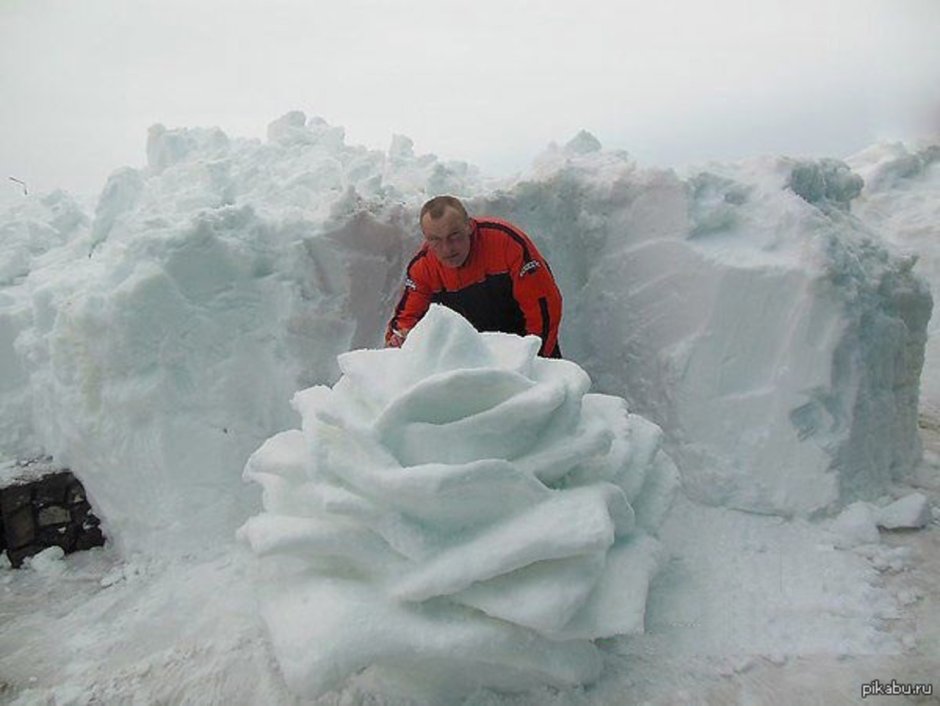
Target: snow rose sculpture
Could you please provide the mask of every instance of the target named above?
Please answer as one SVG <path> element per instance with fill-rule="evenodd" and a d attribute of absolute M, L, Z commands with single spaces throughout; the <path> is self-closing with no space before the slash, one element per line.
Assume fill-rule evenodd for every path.
<path fill-rule="evenodd" d="M 434 305 L 400 349 L 354 351 L 338 357 L 343 375 L 333 388 L 318 386 L 297 393 L 292 403 L 303 418 L 302 429 L 278 433 L 253 454 L 244 477 L 262 484 L 264 510 L 239 530 L 256 554 L 266 558 L 262 610 L 283 675 L 291 689 L 307 696 L 321 694 L 367 668 L 379 679 L 426 688 L 433 683 L 450 694 L 483 686 L 516 690 L 546 684 L 561 686 L 588 683 L 598 677 L 603 659 L 591 640 L 642 631 L 648 585 L 660 561 L 660 545 L 652 535 L 669 506 L 678 482 L 675 467 L 661 450 L 659 427 L 628 413 L 623 399 L 588 392 L 590 379 L 574 362 L 538 358 L 538 338 L 476 332 L 460 315 Z"/>

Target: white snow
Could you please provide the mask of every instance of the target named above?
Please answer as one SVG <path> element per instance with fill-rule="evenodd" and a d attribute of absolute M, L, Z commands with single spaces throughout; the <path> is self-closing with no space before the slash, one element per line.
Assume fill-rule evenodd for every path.
<path fill-rule="evenodd" d="M 431 677 L 447 685 L 448 696 L 483 687 L 523 690 L 542 684 L 568 686 L 597 681 L 603 659 L 590 640 L 642 632 L 648 586 L 663 554 L 654 536 L 679 484 L 675 466 L 659 449 L 661 437 L 615 397 L 587 393 L 591 380 L 574 362 L 537 358 L 538 338 L 478 333 L 458 314 L 434 304 L 400 349 L 358 350 L 339 357 L 343 375 L 333 387 L 316 387 L 296 393 L 293 404 L 302 417 L 302 429 L 274 435 L 250 458 L 244 475 L 264 487 L 264 513 L 250 519 L 239 532 L 261 557 L 284 555 L 295 561 L 266 568 L 262 609 L 285 680 L 298 695 L 319 696 L 371 666 L 423 685 Z"/>
<path fill-rule="evenodd" d="M 35 481 L 44 476 L 59 471 L 60 467 L 55 463 L 51 457 L 37 457 L 27 460 L 9 460 L 0 462 L 0 487 L 31 482 Z"/>
<path fill-rule="evenodd" d="M 835 545 L 841 548 L 850 548 L 866 544 L 876 544 L 880 541 L 875 512 L 870 503 L 860 502 L 853 503 L 844 509 L 830 524 L 829 528 L 835 535 Z"/>
<path fill-rule="evenodd" d="M 925 527 L 932 519 L 931 508 L 927 497 L 922 493 L 912 493 L 882 508 L 877 511 L 877 524 L 887 529 L 915 529 Z"/>
<path fill-rule="evenodd" d="M 473 212 L 494 212 L 516 221 L 536 235 L 567 297 L 561 347 L 589 373 L 599 391 L 620 396 L 663 429 L 688 493 L 711 503 L 763 512 L 808 514 L 857 499 L 873 499 L 910 474 L 920 455 L 916 434 L 917 390 L 930 299 L 924 284 L 910 272 L 913 259 L 894 256 L 845 210 L 860 184 L 841 164 L 775 158 L 710 169 L 682 180 L 672 172 L 640 170 L 624 153 L 604 151 L 584 135 L 541 156 L 530 178 L 495 190 L 468 165 L 415 155 L 407 138 L 396 138 L 388 154 L 345 145 L 342 129 L 292 112 L 270 125 L 268 143 L 228 138 L 220 130 L 151 128 L 146 169 L 119 169 L 108 182 L 89 228 L 78 227 L 65 245 L 29 262 L 29 274 L 0 291 L 0 359 L 5 365 L 1 448 L 12 457 L 42 449 L 73 468 L 84 481 L 109 533 L 127 551 L 153 552 L 228 537 L 251 507 L 251 496 L 233 489 L 235 470 L 262 440 L 293 423 L 287 401 L 297 388 L 336 382 L 338 353 L 377 344 L 400 290 L 401 273 L 415 245 L 413 216 L 427 194 L 452 191 L 466 197 Z"/>
<path fill-rule="evenodd" d="M 60 547 L 54 546 L 45 549 L 24 561 L 28 568 L 40 574 L 52 576 L 60 575 L 65 571 L 65 567 L 62 561 L 65 555 L 64 551 Z"/>
<path fill-rule="evenodd" d="M 640 169 L 625 153 L 606 151 L 587 133 L 545 152 L 520 181 L 492 183 L 469 165 L 416 154 L 409 139 L 396 136 L 388 153 L 345 144 L 342 128 L 293 112 L 271 124 L 266 142 L 232 138 L 215 129 L 150 129 L 146 168 L 115 171 L 92 211 L 63 194 L 31 195 L 0 218 L 0 464 L 8 476 L 20 459 L 50 454 L 82 479 L 113 547 L 0 574 L 0 679 L 16 703 L 313 703 L 305 695 L 335 686 L 315 703 L 440 703 L 442 691 L 492 686 L 533 689 L 516 697 L 476 691 L 474 704 L 609 704 L 629 693 L 654 703 L 690 702 L 703 684 L 710 690 L 702 703 L 730 703 L 728 685 L 748 692 L 818 665 L 820 682 L 856 686 L 877 667 L 926 675 L 937 648 L 930 583 L 930 505 L 937 503 L 937 464 L 919 466 L 919 381 L 928 434 L 938 377 L 927 279 L 940 287 L 931 235 L 938 219 L 935 147 L 880 146 L 843 162 L 766 157 L 686 173 Z M 415 216 L 424 198 L 443 191 L 462 196 L 473 213 L 500 215 L 524 226 L 550 261 L 566 300 L 560 342 L 569 362 L 535 360 L 529 343 L 435 329 L 440 340 L 401 351 L 376 350 L 417 240 Z M 664 450 L 680 468 L 684 492 L 668 514 L 669 485 Z M 924 528 L 924 541 L 876 529 L 896 523 Z M 232 541 L 241 525 L 257 560 Z M 325 428 L 338 429 L 312 450 L 307 442 Z M 569 534 L 553 521 L 584 518 Z M 344 683 L 345 676 L 373 662 L 382 664 Z M 247 472 L 264 490 L 239 479 L 254 450 Z"/>
<path fill-rule="evenodd" d="M 538 176 L 498 199 L 484 200 L 484 209 L 500 209 L 550 240 L 549 257 L 568 296 L 563 349 L 581 362 L 603 391 L 624 396 L 634 409 L 663 427 L 688 491 L 707 502 L 757 511 L 806 514 L 857 498 L 874 499 L 892 481 L 908 475 L 920 456 L 916 435 L 917 385 L 930 299 L 924 283 L 909 273 L 913 260 L 894 257 L 845 210 L 861 183 L 837 163 L 765 158 L 734 165 L 714 165 L 683 180 L 670 172 L 640 171 L 623 155 L 603 153 L 574 154 L 561 150 L 544 156 Z"/>

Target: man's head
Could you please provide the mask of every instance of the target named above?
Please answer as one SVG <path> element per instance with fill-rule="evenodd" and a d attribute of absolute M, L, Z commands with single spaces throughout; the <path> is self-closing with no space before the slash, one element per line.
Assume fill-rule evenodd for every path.
<path fill-rule="evenodd" d="M 450 196 L 438 196 L 425 203 L 421 210 L 419 219 L 422 232 L 429 247 L 441 263 L 447 267 L 456 268 L 464 264 L 470 252 L 472 226 L 465 208 L 458 198 Z"/>

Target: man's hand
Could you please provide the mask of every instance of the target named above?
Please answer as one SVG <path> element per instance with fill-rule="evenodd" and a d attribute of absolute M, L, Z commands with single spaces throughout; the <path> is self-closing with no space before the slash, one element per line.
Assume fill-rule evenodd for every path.
<path fill-rule="evenodd" d="M 401 331 L 393 328 L 386 339 L 386 347 L 391 347 L 396 348 L 401 347 L 407 336 L 408 331 Z"/>

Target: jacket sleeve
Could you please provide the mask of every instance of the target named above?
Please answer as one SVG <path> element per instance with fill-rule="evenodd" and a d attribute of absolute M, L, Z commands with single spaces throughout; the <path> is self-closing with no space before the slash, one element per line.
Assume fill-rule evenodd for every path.
<path fill-rule="evenodd" d="M 545 358 L 555 355 L 558 342 L 558 329 L 562 313 L 562 297 L 552 274 L 545 260 L 531 242 L 526 238 L 524 247 L 516 241 L 510 245 L 509 266 L 513 289 L 513 295 L 524 315 L 526 332 L 541 337 L 542 343 L 539 354 Z"/>
<path fill-rule="evenodd" d="M 411 261 L 406 269 L 406 273 L 403 291 L 392 317 L 387 326 L 385 334 L 385 342 L 387 346 L 391 344 L 396 334 L 402 340 L 424 315 L 430 306 L 432 291 L 427 271 L 426 264 L 422 261 L 426 254 L 422 250 Z"/>

